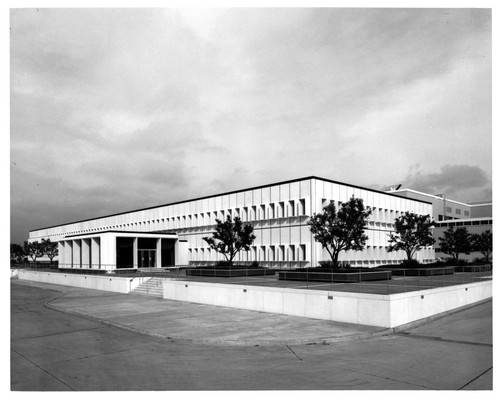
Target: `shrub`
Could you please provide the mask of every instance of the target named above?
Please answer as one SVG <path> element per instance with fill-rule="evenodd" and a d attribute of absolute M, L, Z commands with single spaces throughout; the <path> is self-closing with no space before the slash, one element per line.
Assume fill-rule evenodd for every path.
<path fill-rule="evenodd" d="M 250 268 L 260 268 L 260 266 L 258 262 L 257 261 L 253 261 L 250 265 Z"/>
<path fill-rule="evenodd" d="M 401 266 L 402 266 L 406 268 L 417 268 L 421 266 L 420 262 L 418 260 L 410 258 L 402 261 Z"/>
<path fill-rule="evenodd" d="M 228 266 L 231 264 L 227 261 L 217 261 L 215 265 L 218 266 Z"/>
<path fill-rule="evenodd" d="M 345 262 L 334 262 L 330 260 L 328 261 L 319 261 L 318 263 L 320 268 L 335 269 L 335 268 L 340 269 L 351 268 L 351 266 L 349 263 Z"/>

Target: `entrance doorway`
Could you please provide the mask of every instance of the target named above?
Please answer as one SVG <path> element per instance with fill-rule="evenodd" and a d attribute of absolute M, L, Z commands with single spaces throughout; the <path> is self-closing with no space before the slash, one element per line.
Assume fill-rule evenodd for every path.
<path fill-rule="evenodd" d="M 139 251 L 138 249 L 139 267 L 142 268 L 154 268 L 156 263 L 156 250 L 148 250 L 140 249 Z"/>

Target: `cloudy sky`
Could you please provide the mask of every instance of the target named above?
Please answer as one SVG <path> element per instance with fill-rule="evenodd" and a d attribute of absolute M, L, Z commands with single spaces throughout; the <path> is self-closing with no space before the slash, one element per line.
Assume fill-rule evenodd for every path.
<path fill-rule="evenodd" d="M 11 242 L 23 242 L 31 229 L 310 175 L 381 189 L 397 184 L 463 201 L 491 200 L 492 171 L 491 12 L 486 9 L 300 9 L 52 9 L 15 9 L 10 12 L 11 134 Z"/>

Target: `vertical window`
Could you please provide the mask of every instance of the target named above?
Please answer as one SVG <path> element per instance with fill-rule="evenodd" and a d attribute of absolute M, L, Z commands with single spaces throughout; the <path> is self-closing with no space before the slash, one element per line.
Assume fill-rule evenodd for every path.
<path fill-rule="evenodd" d="M 262 261 L 266 261 L 266 248 L 265 246 L 261 246 L 261 259 Z"/>
<path fill-rule="evenodd" d="M 275 246 L 270 246 L 269 253 L 269 260 L 271 261 L 273 261 L 277 260 L 275 258 Z"/>
<path fill-rule="evenodd" d="M 249 220 L 248 211 L 248 207 L 243 207 L 243 213 L 242 220 Z"/>
<path fill-rule="evenodd" d="M 257 210 L 256 206 L 252 206 L 251 208 L 252 212 L 251 220 L 256 220 L 258 219 L 257 214 Z"/>
<path fill-rule="evenodd" d="M 300 254 L 299 256 L 301 261 L 306 261 L 307 257 L 306 256 L 306 246 L 305 244 L 301 244 L 300 247 Z"/>
<path fill-rule="evenodd" d="M 270 206 L 269 217 L 270 219 L 274 219 L 275 217 L 275 208 L 274 204 L 271 203 Z"/>
<path fill-rule="evenodd" d="M 265 219 L 265 205 L 261 205 L 260 208 L 260 219 L 263 220 Z"/>
<path fill-rule="evenodd" d="M 306 214 L 305 209 L 305 199 L 300 199 L 299 202 L 299 208 L 298 215 L 304 215 Z"/>
<path fill-rule="evenodd" d="M 281 245 L 279 246 L 280 252 L 279 256 L 280 260 L 281 261 L 286 261 L 285 252 L 285 246 L 283 245 Z"/>
<path fill-rule="evenodd" d="M 284 202 L 279 202 L 279 217 L 281 218 L 285 217 L 285 207 Z"/>
<path fill-rule="evenodd" d="M 294 200 L 290 200 L 289 203 L 289 216 L 294 217 L 295 215 L 295 202 Z"/>
<path fill-rule="evenodd" d="M 295 245 L 291 245 L 289 246 L 290 250 L 290 259 L 291 261 L 295 261 Z"/>

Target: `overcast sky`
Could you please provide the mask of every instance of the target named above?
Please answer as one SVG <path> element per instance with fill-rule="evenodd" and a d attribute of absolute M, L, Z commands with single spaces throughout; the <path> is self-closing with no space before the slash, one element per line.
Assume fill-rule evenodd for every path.
<path fill-rule="evenodd" d="M 19 243 L 27 239 L 28 230 L 88 218 L 311 175 L 379 189 L 397 184 L 463 201 L 491 200 L 492 153 L 491 36 L 491 11 L 486 9 L 298 9 L 169 10 L 153 9 L 16 9 L 11 11 L 11 241 Z"/>

